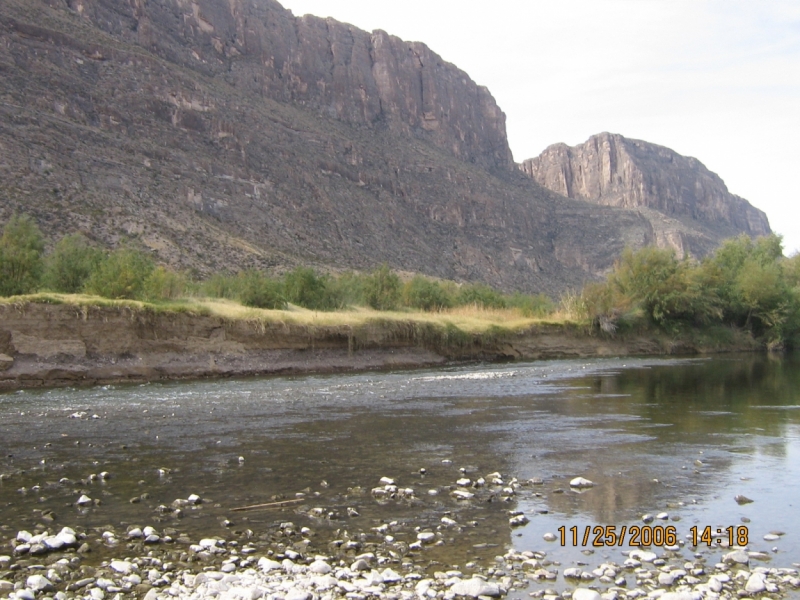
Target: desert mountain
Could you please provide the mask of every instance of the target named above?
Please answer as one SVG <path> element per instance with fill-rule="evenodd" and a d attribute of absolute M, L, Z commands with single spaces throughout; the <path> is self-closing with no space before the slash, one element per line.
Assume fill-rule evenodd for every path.
<path fill-rule="evenodd" d="M 608 268 L 623 247 L 658 242 L 675 221 L 690 248 L 702 253 L 728 234 L 764 232 L 735 221 L 718 228 L 705 213 L 683 221 L 667 206 L 633 209 L 559 196 L 519 171 L 508 147 L 504 115 L 489 92 L 421 43 L 406 42 L 381 31 L 368 33 L 330 19 L 296 17 L 273 0 L 3 0 L 0 4 L 0 221 L 19 210 L 34 216 L 50 238 L 80 230 L 103 245 L 133 244 L 148 248 L 164 263 L 205 273 L 224 269 L 288 267 L 302 262 L 328 269 L 370 269 L 384 262 L 396 269 L 460 280 L 482 281 L 506 289 L 552 292 L 579 285 Z"/>
<path fill-rule="evenodd" d="M 581 145 L 570 147 L 564 144 L 551 145 L 537 158 L 524 161 L 520 166 L 521 170 L 544 187 L 570 198 L 585 200 L 602 205 L 626 208 L 647 216 L 653 225 L 659 245 L 672 246 L 681 254 L 703 255 L 709 251 L 720 237 L 729 237 L 742 232 L 752 236 L 761 236 L 770 233 L 769 223 L 765 214 L 740 197 L 730 193 L 720 177 L 709 170 L 697 159 L 683 156 L 665 147 L 615 134 L 602 133 L 592 137 Z"/>

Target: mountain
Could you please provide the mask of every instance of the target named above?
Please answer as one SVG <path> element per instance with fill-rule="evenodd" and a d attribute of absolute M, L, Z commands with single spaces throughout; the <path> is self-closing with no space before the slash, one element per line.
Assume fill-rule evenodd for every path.
<path fill-rule="evenodd" d="M 544 188 L 517 168 L 507 143 L 505 117 L 489 92 L 421 43 L 406 42 L 379 30 L 371 33 L 328 19 L 298 17 L 271 0 L 5 0 L 0 5 L 0 222 L 16 211 L 33 215 L 50 239 L 79 230 L 103 245 L 133 244 L 149 249 L 161 262 L 202 273 L 251 267 L 281 269 L 304 263 L 324 269 L 371 269 L 384 262 L 396 269 L 463 281 L 482 281 L 501 288 L 554 293 L 579 285 L 608 269 L 623 247 L 657 242 L 660 231 L 649 214 L 565 197 Z M 721 238 L 698 220 L 697 235 L 711 246 Z"/>
<path fill-rule="evenodd" d="M 730 193 L 720 177 L 709 170 L 697 159 L 683 156 L 667 148 L 639 140 L 629 139 L 617 134 L 603 133 L 591 137 L 582 145 L 571 147 L 564 144 L 556 144 L 549 147 L 538 157 L 523 162 L 519 167 L 523 172 L 543 186 L 562 195 L 603 205 L 625 208 L 646 215 L 651 220 L 659 245 L 674 247 L 680 254 L 702 255 L 713 249 L 720 238 L 729 237 L 743 232 L 753 237 L 770 234 L 770 228 L 766 215 L 742 198 Z"/>

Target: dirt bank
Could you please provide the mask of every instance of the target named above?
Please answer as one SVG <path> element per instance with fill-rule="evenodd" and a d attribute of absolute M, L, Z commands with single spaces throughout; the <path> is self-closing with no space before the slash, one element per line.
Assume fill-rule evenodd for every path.
<path fill-rule="evenodd" d="M 0 389 L 8 389 L 215 377 L 423 367 L 458 361 L 687 353 L 697 349 L 652 338 L 613 339 L 587 335 L 574 325 L 540 325 L 519 333 L 470 334 L 413 321 L 393 322 L 379 320 L 358 326 L 307 326 L 257 320 L 231 320 L 220 317 L 182 312 L 165 312 L 125 306 L 85 306 L 27 303 L 0 305 Z"/>

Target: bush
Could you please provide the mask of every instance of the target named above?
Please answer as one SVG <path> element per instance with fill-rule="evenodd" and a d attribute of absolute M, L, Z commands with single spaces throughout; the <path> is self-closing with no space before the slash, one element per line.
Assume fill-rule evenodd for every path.
<path fill-rule="evenodd" d="M 161 266 L 153 270 L 144 282 L 143 291 L 143 296 L 147 301 L 170 300 L 174 300 L 186 296 L 188 285 L 188 279 L 184 274 L 173 271 Z"/>
<path fill-rule="evenodd" d="M 552 314 L 555 310 L 555 304 L 549 297 L 544 294 L 529 295 L 519 293 L 515 293 L 505 298 L 506 306 L 519 309 L 524 316 L 529 318 L 534 317 L 544 317 Z"/>
<path fill-rule="evenodd" d="M 42 255 L 44 250 L 44 241 L 41 232 L 33 219 L 26 215 L 13 215 L 5 227 L 0 242 L 0 295 L 7 296 L 30 293 L 36 290 L 40 283 L 43 267 Z"/>
<path fill-rule="evenodd" d="M 468 305 L 473 305 L 484 308 L 507 308 L 506 301 L 500 293 L 488 286 L 483 284 L 469 284 L 461 287 L 456 300 L 457 305 L 463 306 Z"/>
<path fill-rule="evenodd" d="M 286 302 L 282 284 L 278 281 L 270 278 L 256 270 L 248 270 L 240 273 L 237 277 L 238 299 L 243 305 L 259 308 L 270 309 L 286 309 Z"/>
<path fill-rule="evenodd" d="M 396 310 L 399 304 L 401 283 L 399 277 L 394 273 L 385 264 L 364 279 L 364 298 L 367 304 L 371 307 L 378 310 Z"/>
<path fill-rule="evenodd" d="M 337 277 L 328 281 L 327 285 L 330 291 L 338 300 L 341 307 L 350 306 L 358 306 L 366 304 L 364 288 L 365 286 L 366 277 L 349 271 L 341 274 Z"/>
<path fill-rule="evenodd" d="M 453 299 L 445 288 L 437 282 L 428 279 L 417 274 L 408 282 L 403 286 L 402 293 L 403 304 L 408 307 L 431 311 L 444 309 L 453 305 Z"/>
<path fill-rule="evenodd" d="M 213 298 L 236 299 L 240 296 L 240 289 L 241 279 L 236 276 L 226 273 L 215 273 L 200 284 L 200 294 Z"/>
<path fill-rule="evenodd" d="M 344 304 L 335 286 L 329 285 L 330 278 L 317 275 L 313 269 L 302 267 L 298 267 L 286 274 L 284 281 L 284 294 L 287 301 L 312 310 L 332 310 L 340 308 Z"/>
<path fill-rule="evenodd" d="M 103 259 L 89 278 L 86 284 L 86 291 L 104 297 L 114 299 L 138 299 L 143 297 L 145 282 L 154 270 L 155 266 L 152 260 L 142 252 L 124 247 L 113 252 Z"/>
<path fill-rule="evenodd" d="M 93 272 L 97 269 L 103 258 L 103 251 L 90 245 L 86 237 L 80 234 L 73 234 L 62 238 L 56 245 L 52 253 L 46 257 L 43 284 L 45 288 L 56 292 L 67 293 L 77 293 L 82 291 Z"/>

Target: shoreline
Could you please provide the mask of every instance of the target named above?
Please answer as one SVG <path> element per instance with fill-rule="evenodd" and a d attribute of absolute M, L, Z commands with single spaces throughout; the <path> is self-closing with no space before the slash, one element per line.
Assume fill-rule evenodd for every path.
<path fill-rule="evenodd" d="M 444 328 L 412 319 L 396 321 L 377 318 L 355 325 L 312 325 L 253 319 L 235 319 L 183 311 L 159 311 L 128 305 L 106 306 L 28 302 L 0 305 L 0 391 L 11 391 L 20 389 L 274 375 L 289 375 L 420 368 L 472 362 L 613 356 L 693 354 L 755 350 L 752 341 L 745 340 L 720 348 L 701 348 L 691 340 L 666 338 L 653 333 L 638 335 L 589 335 L 575 324 L 538 323 L 519 331 L 490 329 L 483 333 L 467 333 L 447 324 Z"/>

